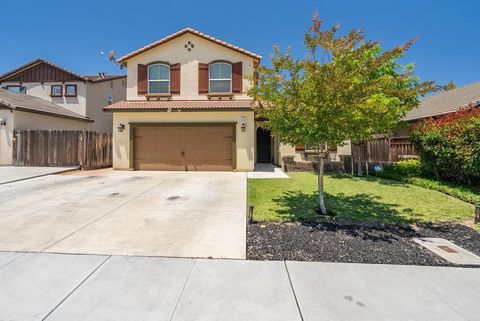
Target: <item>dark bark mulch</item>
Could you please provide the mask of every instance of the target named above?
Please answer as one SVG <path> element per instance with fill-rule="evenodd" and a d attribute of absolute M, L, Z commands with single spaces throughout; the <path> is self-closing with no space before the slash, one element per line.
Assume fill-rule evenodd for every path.
<path fill-rule="evenodd" d="M 369 226 L 365 225 L 323 222 L 319 223 L 305 223 L 301 224 L 293 223 L 258 223 L 247 226 L 247 258 L 254 260 L 284 260 L 365 263 L 413 265 L 452 266 L 448 262 L 412 241 L 411 237 L 441 237 L 451 241 L 464 248 L 480 255 L 480 234 L 474 230 L 459 224 L 447 224 L 436 226 L 423 225 L 418 227 L 382 225 Z"/>

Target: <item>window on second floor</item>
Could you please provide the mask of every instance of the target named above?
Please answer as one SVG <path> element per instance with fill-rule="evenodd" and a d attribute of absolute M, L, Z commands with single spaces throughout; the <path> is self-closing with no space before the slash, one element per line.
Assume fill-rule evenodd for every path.
<path fill-rule="evenodd" d="M 65 96 L 68 97 L 76 97 L 77 95 L 77 86 L 75 85 L 66 85 L 65 88 Z"/>
<path fill-rule="evenodd" d="M 148 67 L 148 94 L 165 93 L 170 93 L 170 66 L 163 64 L 154 64 L 149 66 Z"/>
<path fill-rule="evenodd" d="M 60 85 L 51 85 L 51 96 L 54 97 L 59 97 L 63 96 L 62 87 L 64 86 Z"/>
<path fill-rule="evenodd" d="M 209 92 L 214 93 L 228 93 L 232 92 L 232 68 L 231 64 L 227 63 L 214 63 L 209 66 Z"/>
<path fill-rule="evenodd" d="M 3 88 L 11 92 L 22 94 L 26 94 L 26 87 L 18 85 L 14 85 L 12 86 L 10 85 Z"/>

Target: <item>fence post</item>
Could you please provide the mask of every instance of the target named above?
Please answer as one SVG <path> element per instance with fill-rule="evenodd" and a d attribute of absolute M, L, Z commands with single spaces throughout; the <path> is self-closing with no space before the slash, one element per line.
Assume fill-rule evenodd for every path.
<path fill-rule="evenodd" d="M 369 141 L 366 142 L 367 152 L 367 158 L 365 166 L 366 166 L 366 176 L 369 176 L 369 165 L 371 157 L 371 153 L 370 150 L 371 146 L 371 142 Z"/>
<path fill-rule="evenodd" d="M 353 153 L 350 154 L 352 154 L 351 157 L 351 175 L 354 176 L 354 162 Z"/>
<path fill-rule="evenodd" d="M 87 146 L 89 142 L 88 141 L 88 133 L 85 129 L 83 132 L 84 137 L 83 154 L 83 161 L 84 167 L 83 165 L 82 170 L 86 170 L 89 165 L 88 163 L 87 165 L 87 158 L 88 146 Z"/>
<path fill-rule="evenodd" d="M 84 132 L 83 130 L 79 132 L 78 133 L 78 139 L 79 143 L 77 149 L 78 147 L 78 162 L 81 169 L 85 168 L 84 167 L 84 147 L 85 141 Z"/>
<path fill-rule="evenodd" d="M 392 163 L 392 157 L 391 152 L 392 150 L 391 139 L 389 136 L 388 141 L 388 162 L 391 163 Z"/>
<path fill-rule="evenodd" d="M 21 163 L 21 158 L 22 156 L 21 151 L 22 135 L 18 132 L 16 132 L 16 156 L 14 160 L 14 165 L 24 165 L 22 164 Z"/>

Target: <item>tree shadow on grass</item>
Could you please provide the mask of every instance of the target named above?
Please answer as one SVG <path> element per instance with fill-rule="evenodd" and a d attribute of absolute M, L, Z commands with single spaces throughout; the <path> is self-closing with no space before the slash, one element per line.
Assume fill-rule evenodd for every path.
<path fill-rule="evenodd" d="M 417 220 L 403 216 L 402 213 L 411 213 L 414 211 L 409 208 L 399 210 L 399 204 L 394 204 L 384 203 L 380 201 L 380 197 L 373 195 L 364 193 L 351 196 L 340 194 L 335 195 L 327 193 L 325 195 L 325 201 L 327 209 L 333 212 L 336 220 L 342 221 L 379 223 L 408 224 L 416 222 Z M 318 193 L 307 194 L 302 192 L 294 192 L 290 191 L 285 193 L 280 197 L 272 199 L 281 209 L 277 211 L 277 215 L 284 220 L 305 222 L 319 220 L 320 216 L 316 213 L 315 209 L 318 203 Z"/>

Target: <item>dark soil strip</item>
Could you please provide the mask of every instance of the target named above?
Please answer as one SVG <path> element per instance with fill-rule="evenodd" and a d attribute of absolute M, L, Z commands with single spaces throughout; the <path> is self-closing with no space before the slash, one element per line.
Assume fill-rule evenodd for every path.
<path fill-rule="evenodd" d="M 412 241 L 411 237 L 441 237 L 451 241 L 460 246 L 475 253 L 480 255 L 480 233 L 462 225 L 451 224 L 438 226 L 430 226 L 424 225 L 414 229 L 407 226 L 364 226 L 353 224 L 325 223 L 285 223 L 281 224 L 271 223 L 258 223 L 247 226 L 247 258 L 254 260 L 285 260 L 362 263 L 444 266 L 453 265 Z"/>

